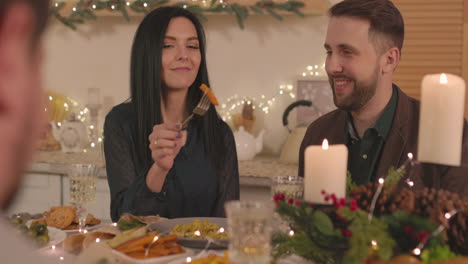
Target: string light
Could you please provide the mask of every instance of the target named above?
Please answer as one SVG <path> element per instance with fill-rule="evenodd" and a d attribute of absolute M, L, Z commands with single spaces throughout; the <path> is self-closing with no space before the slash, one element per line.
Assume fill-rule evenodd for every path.
<path fill-rule="evenodd" d="M 96 5 L 94 3 L 92 6 L 93 9 L 96 9 Z"/>
<path fill-rule="evenodd" d="M 145 2 L 143 5 L 145 8 L 149 5 Z"/>
<path fill-rule="evenodd" d="M 76 12 L 77 8 L 76 10 L 76 7 L 73 7 L 72 10 L 74 12 Z"/>
<path fill-rule="evenodd" d="M 289 236 L 292 236 L 290 237 L 294 236 L 294 231 L 292 230 L 289 231 Z"/>
<path fill-rule="evenodd" d="M 379 178 L 378 181 L 379 185 L 376 192 L 373 197 L 370 208 L 368 216 L 368 220 L 370 224 L 371 220 L 372 222 L 373 214 L 377 200 L 381 193 L 384 186 L 384 184 L 385 180 L 383 178 Z"/>
<path fill-rule="evenodd" d="M 246 105 L 252 105 L 253 110 L 257 108 L 261 110 L 264 114 L 268 114 L 273 106 L 278 96 L 282 96 L 286 95 L 291 99 L 296 99 L 296 95 L 293 91 L 294 87 L 295 88 L 293 84 L 288 83 L 279 85 L 279 89 L 275 92 L 271 98 L 267 98 L 263 93 L 260 97 L 260 100 L 255 100 L 254 98 L 247 96 L 238 100 L 238 96 L 236 93 L 234 96 L 228 97 L 226 102 L 221 104 L 219 111 L 221 116 L 224 121 L 231 120 L 232 115 L 236 112 L 236 108 Z M 318 64 L 306 66 L 307 71 L 309 71 L 311 76 L 321 76 L 320 69 L 325 70 L 325 64 L 323 64 L 321 68 Z M 302 76 L 305 77 L 307 76 L 307 72 L 302 72 Z"/>
<path fill-rule="evenodd" d="M 191 257 L 187 257 L 186 259 L 186 263 L 190 263 L 192 261 Z"/>

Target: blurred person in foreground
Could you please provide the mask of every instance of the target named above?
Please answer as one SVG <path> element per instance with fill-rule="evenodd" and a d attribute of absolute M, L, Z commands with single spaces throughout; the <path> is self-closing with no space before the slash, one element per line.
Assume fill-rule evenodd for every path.
<path fill-rule="evenodd" d="M 0 205 L 2 211 L 0 217 L 0 233 L 2 237 L 0 241 L 0 258 L 2 263 L 52 263 L 60 261 L 40 257 L 35 253 L 36 249 L 16 231 L 14 226 L 7 222 L 5 212 L 12 201 L 21 183 L 25 167 L 31 159 L 36 144 L 45 125 L 44 107 L 42 103 L 42 92 L 41 69 L 43 57 L 42 44 L 42 37 L 47 23 L 49 0 L 0 0 L 0 7 Z"/>
<path fill-rule="evenodd" d="M 400 61 L 404 38 L 404 23 L 402 15 L 390 0 L 345 0 L 332 6 L 329 11 L 330 19 L 324 45 L 327 55 L 325 65 L 337 109 L 319 118 L 309 126 L 300 148 L 299 175 L 304 176 L 304 152 L 307 146 L 322 144 L 323 139 L 327 138 L 331 144 L 345 144 L 349 150 L 348 169 L 354 182 L 359 185 L 374 182 L 381 177 L 385 177 L 390 167 L 400 167 L 407 159 L 408 152 L 416 155 L 420 102 L 406 95 L 393 81 L 394 73 Z M 468 152 L 468 132 L 465 121 L 462 161 L 465 166 L 453 167 L 428 163 L 413 169 L 414 188 L 428 187 L 447 190 L 464 195 L 468 195 Z"/>

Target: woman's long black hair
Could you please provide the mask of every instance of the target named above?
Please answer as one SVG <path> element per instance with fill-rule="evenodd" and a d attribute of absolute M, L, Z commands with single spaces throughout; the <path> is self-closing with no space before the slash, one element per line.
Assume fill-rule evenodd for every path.
<path fill-rule="evenodd" d="M 163 122 L 161 111 L 161 98 L 163 86 L 161 76 L 163 42 L 168 25 L 171 19 L 177 17 L 185 17 L 193 23 L 197 31 L 201 56 L 201 62 L 197 76 L 193 84 L 189 87 L 186 104 L 190 114 L 202 96 L 202 92 L 198 87 L 204 83 L 210 87 L 206 63 L 205 46 L 206 41 L 203 28 L 197 17 L 192 13 L 182 8 L 176 7 L 162 7 L 154 10 L 145 17 L 139 26 L 135 35 L 132 48 L 130 81 L 131 93 L 131 100 L 137 119 L 136 129 L 137 141 L 137 150 L 139 158 L 143 165 L 152 162 L 148 138 L 154 126 Z M 212 164 L 217 170 L 221 168 L 224 158 L 222 124 L 214 106 L 211 105 L 207 113 L 202 117 L 194 120 L 197 129 L 204 142 L 205 150 Z"/>

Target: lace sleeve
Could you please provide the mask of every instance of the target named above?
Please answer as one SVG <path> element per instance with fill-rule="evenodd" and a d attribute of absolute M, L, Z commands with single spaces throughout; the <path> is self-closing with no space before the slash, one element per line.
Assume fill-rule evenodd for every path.
<path fill-rule="evenodd" d="M 233 134 L 231 130 L 227 124 L 223 122 L 224 139 L 225 151 L 226 149 L 225 161 L 221 169 L 219 189 L 217 201 L 214 209 L 213 216 L 221 217 L 225 217 L 224 204 L 225 202 L 231 200 L 239 200 L 240 193 L 238 164 L 235 141 Z"/>

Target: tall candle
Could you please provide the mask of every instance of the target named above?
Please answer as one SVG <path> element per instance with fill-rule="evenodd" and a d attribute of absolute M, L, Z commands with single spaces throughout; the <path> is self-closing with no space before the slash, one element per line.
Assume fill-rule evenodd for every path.
<path fill-rule="evenodd" d="M 348 150 L 345 145 L 328 145 L 327 139 L 324 139 L 322 146 L 310 146 L 305 149 L 304 194 L 304 199 L 309 202 L 322 204 L 325 203 L 323 194 L 321 193 L 323 189 L 330 194 L 335 194 L 338 198 L 346 196 L 346 182 L 347 168 Z"/>
<path fill-rule="evenodd" d="M 461 162 L 462 138 L 464 119 L 465 89 L 465 82 L 459 77 L 455 75 L 442 73 L 442 74 L 427 75 L 423 78 L 421 90 L 421 101 L 418 144 L 418 161 L 455 166 L 460 166 Z"/>

